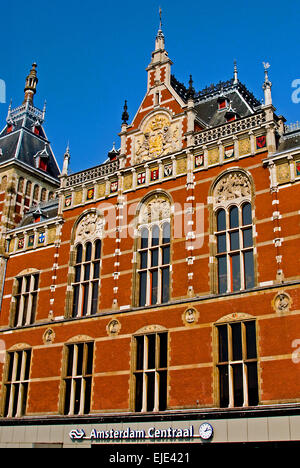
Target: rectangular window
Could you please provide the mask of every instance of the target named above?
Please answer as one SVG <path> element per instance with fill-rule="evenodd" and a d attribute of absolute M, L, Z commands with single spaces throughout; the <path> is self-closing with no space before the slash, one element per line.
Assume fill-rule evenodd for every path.
<path fill-rule="evenodd" d="M 69 415 L 77 415 L 88 414 L 90 411 L 91 392 L 92 378 L 94 345 L 92 341 L 87 343 L 78 343 L 66 346 L 67 360 L 64 380 L 65 392 L 64 414 Z"/>
<path fill-rule="evenodd" d="M 256 325 L 254 321 L 247 321 L 217 325 L 218 339 L 218 359 L 217 366 L 219 378 L 219 397 L 220 407 L 230 407 L 253 406 L 258 405 L 258 388 L 257 365 Z"/>
<path fill-rule="evenodd" d="M 82 244 L 78 244 L 76 248 L 76 258 L 74 268 L 73 297 L 72 317 L 84 316 L 96 314 L 98 309 L 98 296 L 100 281 L 100 269 L 101 241 L 97 239 L 94 243 L 88 242 L 83 246 Z"/>
<path fill-rule="evenodd" d="M 168 302 L 170 298 L 170 224 L 166 221 L 162 226 L 154 225 L 149 229 L 144 227 L 141 231 L 139 254 L 138 276 L 139 280 L 139 306 L 152 305 L 164 303 Z"/>
<path fill-rule="evenodd" d="M 216 212 L 216 227 L 217 231 L 215 232 L 218 285 L 218 293 L 223 293 L 253 288 L 255 286 L 254 265 L 253 235 L 252 216 L 252 208 L 250 203 L 247 202 L 241 207 L 233 205 L 227 210 L 221 209 Z"/>
<path fill-rule="evenodd" d="M 17 280 L 16 293 L 14 297 L 16 305 L 13 322 L 13 327 L 18 327 L 28 325 L 34 323 L 35 319 L 37 302 L 37 298 L 39 281 L 39 273 L 18 277 Z"/>
<path fill-rule="evenodd" d="M 135 412 L 145 412 L 164 411 L 167 407 L 167 377 L 168 355 L 168 336 L 166 332 L 157 333 L 134 337 L 135 345 L 135 367 L 134 371 L 135 387 Z"/>
<path fill-rule="evenodd" d="M 31 357 L 31 350 L 29 349 L 13 352 L 9 352 L 7 356 L 8 360 L 8 364 L 4 386 L 5 401 L 4 414 L 5 417 L 20 417 L 26 414 L 26 409 L 29 381 Z"/>

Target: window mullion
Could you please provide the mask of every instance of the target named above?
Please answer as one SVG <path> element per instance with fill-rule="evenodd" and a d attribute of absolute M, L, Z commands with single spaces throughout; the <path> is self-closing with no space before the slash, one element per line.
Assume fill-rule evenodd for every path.
<path fill-rule="evenodd" d="M 154 411 L 159 411 L 159 394 L 160 380 L 159 371 L 158 373 L 156 369 L 154 373 L 155 377 L 154 392 L 155 392 L 154 399 Z"/>
<path fill-rule="evenodd" d="M 93 282 L 91 280 L 93 273 L 93 264 L 91 260 L 90 264 L 89 279 L 88 278 L 87 283 L 89 286 L 87 303 L 86 312 L 87 310 L 87 315 L 91 315 L 92 301 Z"/>
<path fill-rule="evenodd" d="M 240 250 L 240 287 L 243 291 L 245 288 L 245 276 L 244 259 L 243 240 L 243 231 L 240 227 L 239 232 Z"/>
<path fill-rule="evenodd" d="M 249 406 L 248 389 L 248 376 L 247 365 L 244 361 L 242 365 L 243 373 L 243 405 L 244 407 Z"/>
<path fill-rule="evenodd" d="M 144 349 L 143 370 L 144 368 L 143 377 L 143 397 L 142 408 L 142 412 L 146 412 L 147 410 L 147 376 L 146 372 L 148 368 L 148 338 L 146 334 L 144 337 Z"/>
<path fill-rule="evenodd" d="M 34 289 L 34 277 L 35 276 L 31 275 L 29 285 L 28 299 L 27 306 L 26 316 L 25 323 L 26 325 L 30 324 L 31 320 L 30 320 L 33 303 L 33 298 L 32 293 Z"/>
<path fill-rule="evenodd" d="M 81 378 L 81 382 L 80 397 L 80 401 L 79 414 L 82 415 L 84 414 L 85 401 L 86 383 L 85 379 L 82 376 Z"/>

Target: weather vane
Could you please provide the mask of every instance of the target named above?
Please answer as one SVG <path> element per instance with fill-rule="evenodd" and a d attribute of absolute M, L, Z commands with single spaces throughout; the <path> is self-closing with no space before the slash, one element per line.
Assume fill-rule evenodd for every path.
<path fill-rule="evenodd" d="M 160 29 L 162 29 L 162 11 L 161 7 L 159 7 L 159 11 L 160 23 Z"/>

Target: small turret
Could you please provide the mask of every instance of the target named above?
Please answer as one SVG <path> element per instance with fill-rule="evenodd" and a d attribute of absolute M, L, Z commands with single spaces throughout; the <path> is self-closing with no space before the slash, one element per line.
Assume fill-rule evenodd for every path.
<path fill-rule="evenodd" d="M 33 98 L 36 93 L 36 89 L 38 81 L 36 69 L 38 64 L 34 63 L 33 62 L 32 67 L 32 68 L 29 74 L 26 79 L 24 91 L 25 95 L 24 98 L 24 102 L 25 104 L 28 100 L 32 105 L 33 103 Z"/>

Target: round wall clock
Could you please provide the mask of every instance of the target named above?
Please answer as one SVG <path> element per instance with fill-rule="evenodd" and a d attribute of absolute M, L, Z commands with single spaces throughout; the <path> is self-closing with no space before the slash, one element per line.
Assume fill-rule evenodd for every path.
<path fill-rule="evenodd" d="M 208 423 L 203 423 L 202 425 L 201 423 L 199 430 L 199 434 L 202 439 L 207 440 L 212 437 L 213 433 L 213 427 Z"/>

